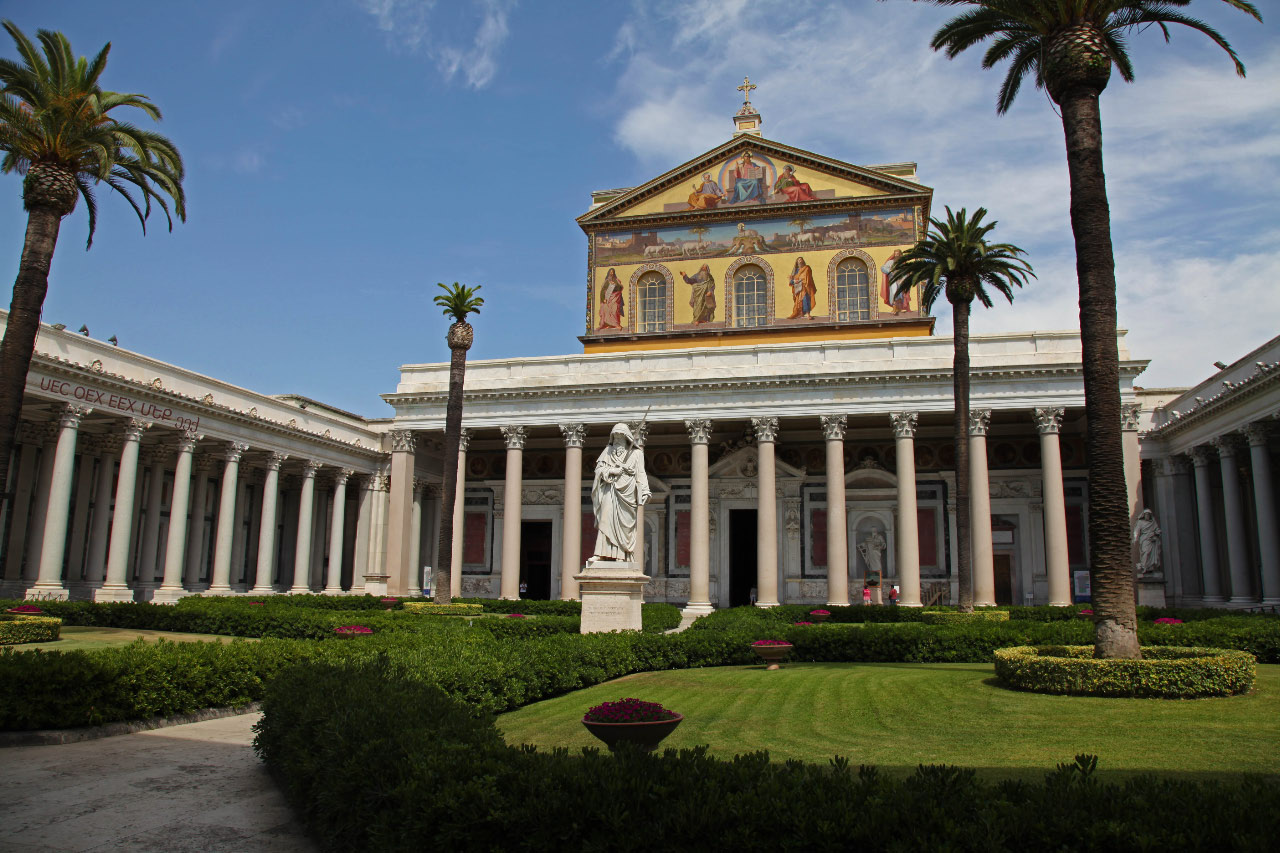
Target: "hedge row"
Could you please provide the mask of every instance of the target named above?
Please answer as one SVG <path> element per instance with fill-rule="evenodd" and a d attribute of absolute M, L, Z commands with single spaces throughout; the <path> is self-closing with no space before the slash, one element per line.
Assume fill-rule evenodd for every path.
<path fill-rule="evenodd" d="M 1011 620 L 1009 611 L 983 609 L 966 612 L 957 610 L 941 611 L 925 611 L 920 614 L 922 622 L 926 624 L 949 624 L 983 622 L 1006 622 Z"/>
<path fill-rule="evenodd" d="M 31 616 L 15 614 L 0 613 L 0 645 L 14 645 L 32 643 L 47 642 L 59 639 L 62 620 L 47 616 Z"/>
<path fill-rule="evenodd" d="M 411 678 L 389 660 L 316 664 L 286 671 L 269 686 L 255 745 L 316 840 L 330 850 L 675 850 L 695 845 L 734 850 L 840 851 L 858 849 L 986 851 L 995 850 L 1269 849 L 1280 829 L 1280 786 L 1253 778 L 1227 784 L 1140 777 L 1117 785 L 1095 779 L 1096 759 L 1081 755 L 1040 782 L 980 783 L 968 769 L 923 766 L 907 778 L 893 778 L 837 758 L 827 766 L 799 762 L 773 763 L 765 751 L 718 761 L 701 748 L 650 755 L 631 750 L 613 754 L 588 749 L 580 755 L 507 747 L 489 720 L 430 685 Z"/>
<path fill-rule="evenodd" d="M 1142 660 L 1093 659 L 1093 646 L 1024 646 L 995 650 L 994 657 L 996 675 L 1013 687 L 1040 693 L 1114 697 L 1195 698 L 1232 695 L 1251 690 L 1256 680 L 1256 659 L 1246 652 L 1201 648 L 1152 646 L 1144 648 Z"/>

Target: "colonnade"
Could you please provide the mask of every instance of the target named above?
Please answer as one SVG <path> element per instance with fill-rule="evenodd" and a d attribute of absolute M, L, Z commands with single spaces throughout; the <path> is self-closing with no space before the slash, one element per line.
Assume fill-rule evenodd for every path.
<path fill-rule="evenodd" d="M 281 470 L 289 455 L 265 448 L 252 455 L 253 468 L 247 476 L 241 469 L 253 447 L 240 441 L 221 442 L 215 454 L 196 454 L 205 437 L 194 430 L 155 429 L 150 421 L 124 418 L 109 435 L 80 436 L 80 426 L 92 408 L 67 403 L 53 425 L 24 424 L 20 428 L 3 577 L 4 595 L 62 599 L 83 586 L 96 601 L 131 601 L 151 593 L 156 602 L 172 602 L 195 591 L 210 594 L 340 591 L 347 532 L 347 485 L 357 471 L 304 458 L 288 486 L 297 486 L 299 500 L 286 511 L 281 498 Z M 380 564 L 378 520 L 387 516 L 388 483 L 384 472 L 364 472 L 360 487 L 351 586 L 362 592 L 367 575 L 376 579 Z M 207 589 L 200 584 L 210 543 L 206 541 L 206 508 L 213 477 L 218 491 Z M 292 560 L 276 539 L 281 527 L 295 532 Z M 162 500 L 169 471 L 174 481 L 167 511 Z M 327 544 L 328 571 L 319 577 Z M 158 442 L 143 448 L 146 434 L 155 436 Z M 168 517 L 166 538 L 161 542 L 162 518 Z"/>
<path fill-rule="evenodd" d="M 1199 540 L 1199 565 L 1203 605 L 1208 606 L 1251 607 L 1260 605 L 1267 607 L 1280 606 L 1280 534 L 1277 530 L 1277 507 L 1268 442 L 1270 431 L 1268 424 L 1259 420 L 1235 432 L 1218 436 L 1188 450 L 1194 474 L 1194 494 Z M 1182 456 L 1169 457 L 1159 474 L 1172 478 L 1187 471 Z M 1251 483 L 1254 524 L 1248 526 L 1246 496 L 1241 477 L 1241 469 L 1247 469 Z M 1222 492 L 1219 503 L 1213 475 L 1216 467 Z M 1225 549 L 1226 562 L 1225 573 L 1219 556 Z M 1225 533 L 1225 547 L 1220 547 L 1219 531 Z M 1255 573 L 1252 554 L 1256 553 L 1259 571 Z M 1256 530 L 1256 541 L 1250 541 L 1249 528 Z M 1164 523 L 1165 535 L 1170 535 L 1170 524 Z M 1217 522 L 1220 512 L 1223 524 L 1220 529 Z M 1242 458 L 1247 447 L 1247 462 Z"/>
<path fill-rule="evenodd" d="M 1041 438 L 1046 556 L 1051 605 L 1071 604 L 1065 496 L 1059 439 L 1063 408 L 1036 408 L 1032 414 Z M 922 606 L 916 505 L 915 438 L 919 416 L 917 412 L 899 412 L 888 415 L 895 442 L 897 485 L 896 567 L 902 606 Z M 778 416 L 751 417 L 757 452 L 757 606 L 766 607 L 779 605 L 776 447 L 781 431 Z M 683 421 L 690 441 L 690 587 L 688 610 L 694 613 L 710 613 L 710 550 L 711 530 L 708 444 L 713 430 L 711 419 L 695 418 Z M 975 605 L 995 605 L 995 590 L 986 442 L 991 410 L 974 410 L 970 426 Z M 565 473 L 563 491 L 563 529 L 560 568 L 561 599 L 577 598 L 577 586 L 572 577 L 583 569 L 576 544 L 581 538 L 583 474 L 582 454 L 587 424 L 576 422 L 558 424 L 565 443 Z M 527 436 L 525 425 L 501 426 L 506 452 L 503 503 L 500 598 L 518 599 L 519 588 L 523 450 Z M 819 416 L 826 447 L 826 483 L 844 484 L 846 416 L 840 413 Z M 462 502 L 465 491 L 465 439 L 460 459 L 455 513 L 452 578 L 458 592 L 463 542 Z M 826 524 L 827 559 L 829 567 L 849 566 L 848 525 L 838 522 Z M 850 605 L 848 571 L 828 572 L 828 605 Z M 826 497 L 828 519 L 846 519 L 845 488 L 828 488 Z"/>

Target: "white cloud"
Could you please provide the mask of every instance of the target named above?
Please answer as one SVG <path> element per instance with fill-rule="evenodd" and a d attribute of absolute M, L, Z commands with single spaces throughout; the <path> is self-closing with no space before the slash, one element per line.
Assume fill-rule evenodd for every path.
<path fill-rule="evenodd" d="M 980 70 L 981 47 L 951 62 L 928 48 L 928 35 L 954 11 L 904 3 L 742 0 L 636 1 L 607 60 L 618 68 L 616 142 L 656 175 L 730 138 L 739 82 L 746 73 L 759 87 L 752 100 L 764 117 L 765 136 L 857 163 L 918 161 L 922 181 L 935 188 L 935 206 L 987 207 L 999 222 L 998 238 L 1026 247 L 1040 277 L 1010 305 L 974 314 L 974 331 L 1076 328 L 1079 319 L 1063 127 L 1044 93 L 1026 85 L 1009 115 L 997 116 L 994 101 L 1005 70 Z M 1280 192 L 1280 48 L 1249 57 L 1249 77 L 1241 82 L 1225 55 L 1187 60 L 1184 39 L 1166 47 L 1157 33 L 1143 33 L 1130 43 L 1140 77 L 1132 86 L 1115 78 L 1103 97 L 1104 152 L 1116 252 L 1120 320 L 1135 356 L 1154 360 L 1142 381 L 1147 385 L 1193 383 L 1204 376 L 1213 362 L 1274 336 L 1280 301 L 1273 283 L 1279 272 L 1280 234 L 1270 208 Z M 949 334 L 948 306 L 938 305 L 939 332 Z"/>
<path fill-rule="evenodd" d="M 497 57 L 509 34 L 508 15 L 517 0 L 474 0 L 468 10 L 478 13 L 479 19 L 472 36 L 461 36 L 450 30 L 457 30 L 436 14 L 436 0 L 359 0 L 361 7 L 373 16 L 379 29 L 387 33 L 393 44 L 411 51 L 423 50 L 431 57 L 447 81 L 459 75 L 470 88 L 480 89 L 491 82 L 498 70 Z M 446 11 L 455 12 L 462 6 L 450 4 Z"/>

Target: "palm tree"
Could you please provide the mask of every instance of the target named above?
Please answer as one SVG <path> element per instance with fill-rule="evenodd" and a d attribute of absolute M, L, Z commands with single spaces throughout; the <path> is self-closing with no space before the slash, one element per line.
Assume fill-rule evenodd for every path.
<path fill-rule="evenodd" d="M 185 221 L 184 168 L 176 147 L 167 138 L 110 116 L 112 109 L 134 107 L 157 122 L 162 115 L 145 95 L 103 91 L 98 81 L 106 66 L 110 43 L 91 60 L 76 58 L 68 40 L 61 32 L 37 31 L 41 50 L 9 20 L 2 25 L 15 42 L 22 62 L 0 58 L 0 171 L 23 174 L 23 204 L 29 215 L 25 241 L 0 354 L 0 485 L 8 482 L 8 468 L 54 252 L 62 218 L 73 211 L 80 196 L 85 199 L 89 228 L 88 249 L 91 245 L 98 215 L 93 185 L 104 184 L 127 199 L 145 229 L 153 201 L 165 214 L 172 231 L 172 217 L 165 197 L 172 199 L 173 213 Z M 141 207 L 128 186 L 141 194 Z"/>
<path fill-rule="evenodd" d="M 451 352 L 444 455 L 444 477 L 438 558 L 433 581 L 435 589 L 434 602 L 447 605 L 451 600 L 451 582 L 450 569 L 452 565 L 454 508 L 458 484 L 457 479 L 460 444 L 466 354 L 474 340 L 474 329 L 467 321 L 467 316 L 472 313 L 478 314 L 484 300 L 476 294 L 480 288 L 462 285 L 456 282 L 451 287 L 439 282 L 442 293 L 434 297 L 435 304 L 443 309 L 444 316 L 454 319 L 447 332 L 447 342 Z"/>
<path fill-rule="evenodd" d="M 968 433 L 970 385 L 968 344 L 971 304 L 975 298 L 988 309 L 994 305 L 986 287 L 990 286 L 1012 303 L 1014 286 L 1021 287 L 1029 277 L 1035 277 L 1030 265 L 1020 257 L 1026 253 L 1014 244 L 988 243 L 986 238 L 998 222 L 982 223 L 987 211 L 979 207 L 970 219 L 964 207 L 954 214 L 948 206 L 946 223 L 931 217 L 932 229 L 923 240 L 901 254 L 890 272 L 890 281 L 895 287 L 894 298 L 899 298 L 919 284 L 923 311 L 928 311 L 943 293 L 952 306 L 954 332 L 953 383 L 955 408 L 954 429 L 957 529 L 957 577 L 961 611 L 973 611 L 970 532 Z"/>
<path fill-rule="evenodd" d="M 1129 512 L 1123 465 L 1114 264 L 1103 162 L 1099 98 L 1109 81 L 1113 65 L 1126 83 L 1135 77 L 1124 39 L 1131 33 L 1154 24 L 1169 40 L 1168 24 L 1181 24 L 1206 35 L 1230 56 L 1240 77 L 1246 70 L 1227 41 L 1208 24 L 1178 12 L 1192 0 L 926 0 L 940 6 L 974 6 L 940 27 L 930 44 L 952 58 L 976 44 L 991 40 L 982 64 L 987 69 L 1007 60 L 1010 64 L 998 97 L 998 113 L 1007 112 L 1028 75 L 1060 108 L 1066 143 L 1071 197 L 1070 214 L 1076 249 L 1087 431 L 1089 526 L 1089 554 L 1095 615 L 1095 657 L 1139 659 L 1129 535 Z M 1257 8 L 1246 0 L 1222 1 L 1262 21 Z"/>
<path fill-rule="evenodd" d="M 699 250 L 703 249 L 703 237 L 710 232 L 710 227 L 699 225 L 695 225 L 688 230 L 696 236 Z"/>

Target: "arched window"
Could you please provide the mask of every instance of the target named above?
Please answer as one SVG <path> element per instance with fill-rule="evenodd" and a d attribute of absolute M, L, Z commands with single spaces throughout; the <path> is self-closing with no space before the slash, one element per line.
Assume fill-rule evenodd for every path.
<path fill-rule="evenodd" d="M 668 327 L 667 307 L 668 303 L 668 284 L 665 276 L 655 270 L 642 274 L 636 285 L 636 316 L 638 332 L 650 332 L 665 331 Z"/>
<path fill-rule="evenodd" d="M 770 304 L 768 283 L 765 273 L 760 267 L 753 265 L 744 265 L 733 274 L 733 287 L 732 306 L 734 327 L 753 327 L 768 325 Z"/>
<path fill-rule="evenodd" d="M 861 259 L 850 257 L 840 261 L 835 270 L 835 313 L 837 321 L 867 320 L 871 318 L 870 309 L 869 277 L 866 265 Z"/>

